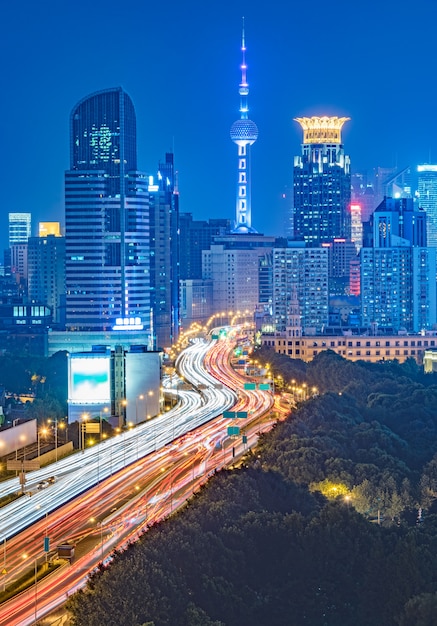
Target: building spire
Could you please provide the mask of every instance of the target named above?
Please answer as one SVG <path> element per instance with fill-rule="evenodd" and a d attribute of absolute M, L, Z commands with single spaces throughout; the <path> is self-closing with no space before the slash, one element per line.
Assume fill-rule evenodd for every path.
<path fill-rule="evenodd" d="M 241 81 L 239 85 L 240 105 L 240 119 L 233 123 L 230 131 L 230 135 L 233 142 L 237 144 L 238 148 L 238 172 L 236 214 L 235 227 L 232 232 L 237 233 L 257 233 L 251 226 L 251 195 L 250 172 L 250 146 L 255 142 L 258 137 L 258 129 L 255 123 L 248 118 L 248 102 L 249 86 L 247 80 L 246 50 L 244 16 L 242 19 L 242 27 L 241 50 L 242 55 L 241 72 Z"/>

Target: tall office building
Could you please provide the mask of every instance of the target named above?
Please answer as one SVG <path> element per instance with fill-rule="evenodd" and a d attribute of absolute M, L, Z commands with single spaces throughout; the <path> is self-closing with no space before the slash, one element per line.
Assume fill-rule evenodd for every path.
<path fill-rule="evenodd" d="M 296 118 L 303 131 L 302 154 L 294 158 L 294 236 L 303 238 L 308 245 L 315 246 L 331 241 L 335 238 L 345 238 L 350 239 L 351 233 L 350 214 L 349 210 L 351 192 L 350 158 L 345 154 L 341 139 L 341 130 L 348 117 L 325 117 Z"/>
<path fill-rule="evenodd" d="M 28 243 L 28 298 L 30 304 L 39 303 L 51 308 L 53 322 L 59 326 L 64 322 L 62 304 L 65 291 L 65 238 L 49 234 L 45 236 L 30 237 Z"/>
<path fill-rule="evenodd" d="M 191 213 L 180 213 L 179 218 L 180 240 L 180 278 L 183 280 L 197 280 L 202 278 L 202 250 L 208 250 L 215 237 L 229 234 L 231 226 L 230 220 L 223 218 L 219 219 L 199 220 L 193 220 Z"/>
<path fill-rule="evenodd" d="M 115 329 L 150 329 L 149 224 L 148 177 L 137 171 L 135 111 L 130 97 L 120 88 L 112 88 L 92 94 L 81 100 L 72 111 L 70 121 L 70 169 L 65 174 L 66 300 L 66 330 L 105 331 Z"/>
<path fill-rule="evenodd" d="M 27 243 L 28 238 L 31 236 L 31 213 L 9 213 L 9 247 L 15 244 L 20 244 Z"/>
<path fill-rule="evenodd" d="M 258 129 L 255 123 L 248 118 L 248 102 L 249 86 L 247 80 L 247 67 L 245 58 L 246 48 L 245 44 L 244 21 L 243 22 L 242 39 L 241 50 L 242 54 L 241 75 L 241 81 L 239 86 L 240 102 L 240 119 L 234 122 L 231 128 L 230 133 L 231 139 L 238 147 L 238 175 L 237 184 L 236 217 L 235 226 L 232 232 L 244 234 L 251 233 L 256 233 L 251 224 L 251 194 L 250 163 L 251 147 L 258 137 Z"/>
<path fill-rule="evenodd" d="M 179 325 L 179 234 L 178 230 L 179 198 L 178 192 L 175 186 L 175 175 L 173 154 L 167 152 L 165 162 L 159 164 L 158 174 L 156 182 L 150 176 L 148 185 L 150 209 L 150 277 L 152 321 L 151 325 L 158 347 L 164 347 L 170 346 L 177 340 Z"/>
<path fill-rule="evenodd" d="M 372 215 L 370 223 L 373 232 L 372 245 L 363 247 L 360 254 L 361 264 L 361 309 L 363 325 L 387 329 L 397 332 L 402 329 L 412 333 L 432 328 L 437 321 L 436 302 L 436 248 L 427 247 L 426 236 L 426 213 L 422 210 L 415 210 L 412 198 L 385 198 Z"/>
<path fill-rule="evenodd" d="M 427 216 L 425 211 L 421 210 L 416 210 L 412 198 L 385 198 L 375 210 L 370 219 L 370 226 L 372 229 L 373 247 L 380 248 L 386 248 L 400 246 L 414 246 L 427 247 Z"/>
<path fill-rule="evenodd" d="M 427 238 L 428 246 L 433 247 L 437 247 L 437 165 L 425 164 L 417 166 L 418 176 L 418 180 L 419 206 L 426 212 L 427 218 Z"/>
<path fill-rule="evenodd" d="M 310 248 L 296 242 L 289 241 L 287 247 L 275 247 L 272 253 L 273 269 L 272 296 L 273 316 L 276 333 L 284 333 L 296 316 L 297 309 L 300 317 L 300 326 L 305 334 L 320 332 L 328 323 L 328 276 L 329 254 L 327 248 Z"/>

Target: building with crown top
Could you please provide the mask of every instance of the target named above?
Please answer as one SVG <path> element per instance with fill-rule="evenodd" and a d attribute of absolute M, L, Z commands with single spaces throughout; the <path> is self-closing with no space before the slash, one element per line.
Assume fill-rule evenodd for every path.
<path fill-rule="evenodd" d="M 293 212 L 294 236 L 302 239 L 309 245 L 314 246 L 330 242 L 336 238 L 351 238 L 351 222 L 349 208 L 351 196 L 350 158 L 345 154 L 341 138 L 341 130 L 348 117 L 324 117 L 296 118 L 303 131 L 302 154 L 294 158 L 294 194 L 294 207 Z"/>

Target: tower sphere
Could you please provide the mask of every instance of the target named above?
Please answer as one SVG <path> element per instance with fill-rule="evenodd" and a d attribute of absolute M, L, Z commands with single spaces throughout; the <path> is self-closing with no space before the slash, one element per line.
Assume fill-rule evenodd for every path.
<path fill-rule="evenodd" d="M 232 124 L 230 131 L 230 136 L 233 142 L 237 143 L 241 142 L 253 144 L 257 140 L 258 136 L 258 129 L 255 123 L 248 119 L 239 119 Z"/>

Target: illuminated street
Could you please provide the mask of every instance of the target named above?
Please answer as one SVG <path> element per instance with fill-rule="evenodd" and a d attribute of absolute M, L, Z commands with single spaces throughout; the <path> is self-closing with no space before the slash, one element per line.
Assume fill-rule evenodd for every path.
<path fill-rule="evenodd" d="M 270 428 L 273 420 L 262 419 L 273 406 L 273 397 L 269 391 L 245 390 L 243 385 L 248 379 L 231 369 L 229 358 L 235 344 L 233 340 L 210 341 L 196 340 L 179 356 L 177 364 L 180 375 L 198 390 L 176 389 L 179 404 L 170 411 L 134 429 L 29 475 L 29 486 L 55 473 L 58 481 L 29 498 L 23 497 L 0 510 L 1 525 L 6 531 L 3 540 L 6 575 L 1 583 L 6 587 L 25 571 L 32 571 L 44 563 L 46 555 L 43 551 L 45 536 L 50 538 L 50 556 L 54 556 L 57 545 L 68 541 L 76 545 L 77 555 L 72 564 L 62 566 L 18 596 L 0 606 L 0 626 L 30 624 L 65 601 L 66 596 L 84 584 L 89 572 L 115 549 L 138 537 L 147 525 L 165 517 L 178 507 L 216 470 L 229 464 L 248 447 L 254 445 L 261 431 Z M 247 419 L 232 420 L 233 426 L 238 421 L 247 438 L 244 444 L 241 436 L 229 439 L 227 429 L 231 422 L 220 415 L 231 407 L 236 411 L 247 411 Z M 2 486 L 3 494 L 17 489 L 17 479 L 12 479 Z"/>

